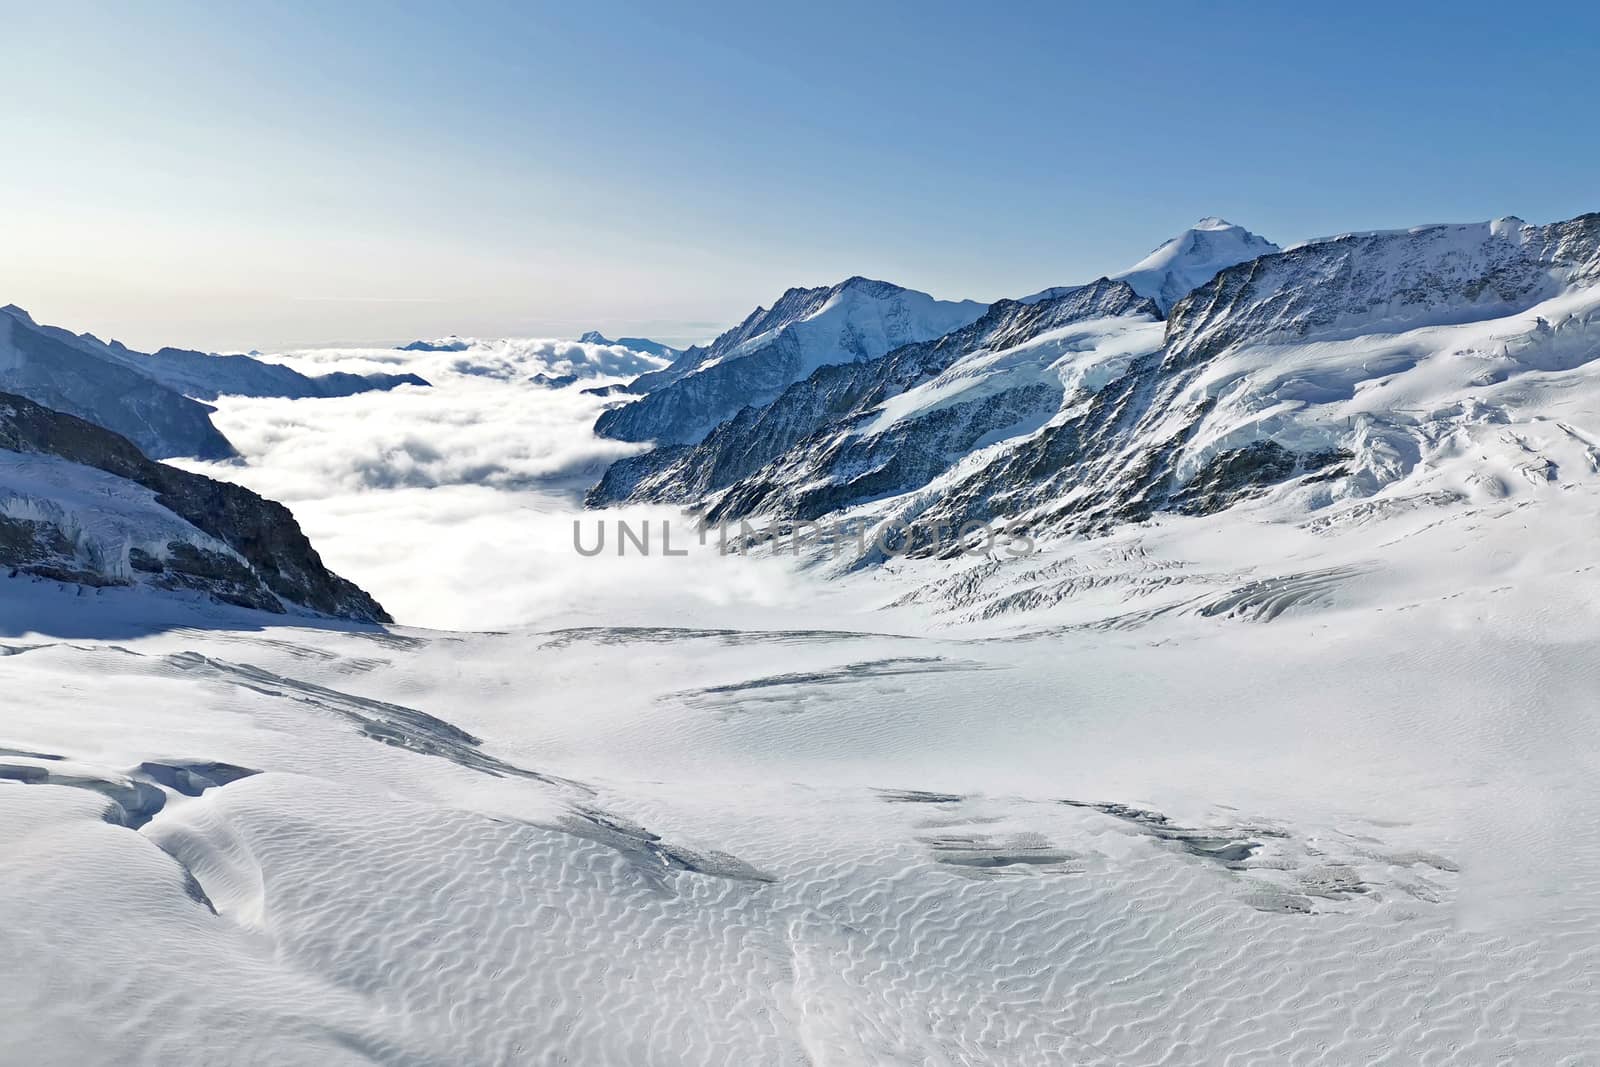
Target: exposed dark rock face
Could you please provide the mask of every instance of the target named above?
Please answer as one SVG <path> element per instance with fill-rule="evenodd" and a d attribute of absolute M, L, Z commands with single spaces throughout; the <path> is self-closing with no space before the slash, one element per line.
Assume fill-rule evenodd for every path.
<path fill-rule="evenodd" d="M 575 374 L 555 375 L 541 373 L 530 376 L 530 383 L 546 388 L 563 388 L 574 384 L 579 380 L 579 376 Z"/>
<path fill-rule="evenodd" d="M 77 557 L 76 546 L 59 527 L 47 522 L 0 515 L 0 567 L 9 568 L 13 573 L 22 572 L 59 581 L 96 587 L 118 584 L 115 580 L 82 565 Z"/>
<path fill-rule="evenodd" d="M 149 460 L 127 439 L 77 417 L 51 410 L 22 397 L 0 393 L 0 449 L 49 456 L 102 471 L 152 491 L 156 504 L 233 550 L 237 557 L 174 540 L 160 557 L 142 549 L 128 552 L 128 567 L 162 587 L 199 589 L 229 603 L 282 612 L 286 602 L 331 616 L 374 622 L 391 621 L 380 605 L 361 589 L 327 570 L 287 509 L 240 486 L 217 481 Z M 92 566 L 63 567 L 62 561 L 76 558 L 71 544 L 54 525 L 11 521 L 0 527 L 0 563 L 31 573 L 87 584 L 116 584 L 117 578 L 111 571 Z"/>
<path fill-rule="evenodd" d="M 937 497 L 903 509 L 898 521 L 956 530 L 967 522 L 1006 522 L 1011 532 L 1102 534 L 1126 523 L 1144 522 L 1163 510 L 1202 515 L 1218 511 L 1295 477 L 1326 477 L 1329 467 L 1348 455 L 1332 449 L 1300 454 L 1268 440 L 1218 454 L 1187 480 L 1181 478 L 1179 461 L 1213 404 L 1209 399 L 1196 399 L 1190 389 L 1196 372 L 1167 370 L 1159 352 L 1135 361 L 1127 373 L 991 463 L 958 480 Z M 909 555 L 932 554 L 932 547 Z M 862 563 L 877 561 L 871 552 Z"/>
<path fill-rule="evenodd" d="M 1321 479 L 1339 476 L 1343 471 L 1335 465 L 1352 457 L 1350 452 L 1339 449 L 1327 449 L 1301 453 L 1294 452 L 1271 440 L 1260 440 L 1242 448 L 1217 452 L 1172 500 L 1175 509 L 1185 513 L 1206 514 L 1222 510 L 1247 497 L 1255 490 L 1276 484 L 1301 474 L 1315 474 Z"/>

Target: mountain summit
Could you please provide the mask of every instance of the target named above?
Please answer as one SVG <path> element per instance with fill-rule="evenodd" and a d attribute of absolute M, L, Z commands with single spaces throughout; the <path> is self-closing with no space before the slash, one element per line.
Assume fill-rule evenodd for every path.
<path fill-rule="evenodd" d="M 1112 277 L 1126 281 L 1139 295 L 1154 299 L 1165 313 L 1190 292 L 1209 281 L 1222 270 L 1281 250 L 1279 246 L 1243 228 L 1218 217 L 1208 217 L 1164 243 L 1127 271 Z"/>
<path fill-rule="evenodd" d="M 639 378 L 629 386 L 631 392 L 648 392 L 643 399 L 604 413 L 595 426 L 600 435 L 628 441 L 692 444 L 746 406 L 766 404 L 789 386 L 825 366 L 874 360 L 903 345 L 937 338 L 977 320 L 989 306 L 975 301 L 946 301 L 890 283 L 854 276 L 830 287 L 790 288 L 769 308 L 759 308 L 707 346 L 688 349 L 668 369 Z"/>

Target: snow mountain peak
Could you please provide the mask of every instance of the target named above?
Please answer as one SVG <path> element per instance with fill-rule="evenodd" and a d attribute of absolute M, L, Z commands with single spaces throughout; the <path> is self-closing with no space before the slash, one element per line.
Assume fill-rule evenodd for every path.
<path fill-rule="evenodd" d="M 1128 270 L 1112 277 L 1128 282 L 1140 295 L 1155 300 L 1164 313 L 1190 292 L 1209 281 L 1219 272 L 1229 267 L 1280 251 L 1278 245 L 1222 218 L 1211 216 L 1200 220 L 1195 226 L 1169 239 Z"/>
<path fill-rule="evenodd" d="M 603 413 L 595 427 L 601 435 L 623 440 L 690 445 L 747 405 L 763 405 L 822 366 L 876 360 L 901 345 L 938 338 L 977 320 L 989 306 L 978 301 L 941 301 L 926 293 L 858 275 L 828 287 L 788 289 L 770 308 L 760 307 L 708 346 L 691 348 L 667 370 L 642 376 L 629 385 L 630 391 L 646 394 L 643 399 Z"/>

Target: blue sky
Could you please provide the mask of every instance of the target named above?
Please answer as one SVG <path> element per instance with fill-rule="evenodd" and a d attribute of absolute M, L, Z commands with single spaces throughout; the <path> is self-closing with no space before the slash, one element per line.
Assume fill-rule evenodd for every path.
<path fill-rule="evenodd" d="M 707 336 L 790 287 L 866 273 L 953 298 L 1014 295 L 1122 269 L 1201 216 L 1220 215 L 1282 243 L 1339 231 L 1516 215 L 1542 222 L 1600 208 L 1600 151 L 1591 101 L 1600 19 L 1588 6 L 1356 5 L 894 5 L 428 4 L 3 5 L 7 46 L 0 78 L 0 297 L 51 321 L 140 344 L 243 348 L 440 335 L 573 334 L 590 327 L 686 340 Z"/>

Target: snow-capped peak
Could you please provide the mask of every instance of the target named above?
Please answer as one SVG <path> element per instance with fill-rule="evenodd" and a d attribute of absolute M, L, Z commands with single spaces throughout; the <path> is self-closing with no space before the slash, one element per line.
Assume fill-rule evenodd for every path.
<path fill-rule="evenodd" d="M 1188 293 L 1209 281 L 1221 270 L 1280 250 L 1276 244 L 1222 218 L 1213 216 L 1202 219 L 1189 229 L 1168 240 L 1127 271 L 1111 277 L 1127 282 L 1140 295 L 1155 300 L 1165 313 Z"/>

